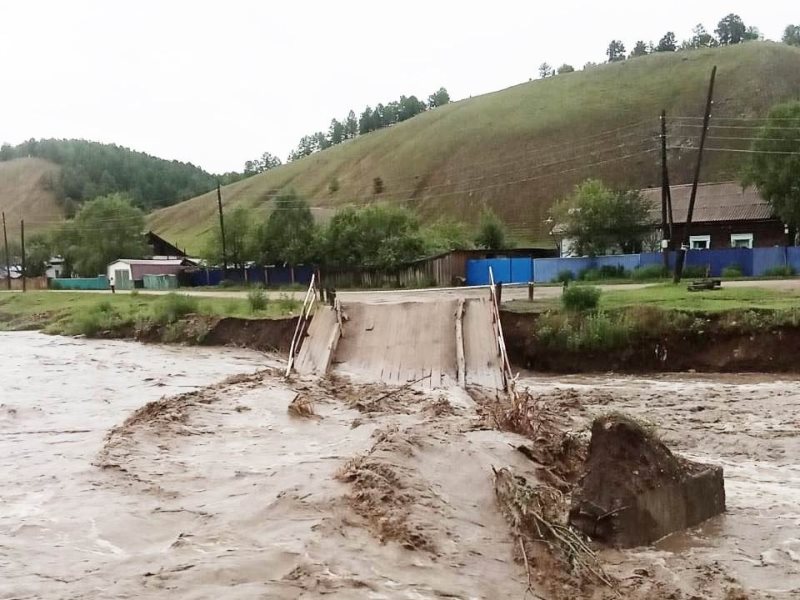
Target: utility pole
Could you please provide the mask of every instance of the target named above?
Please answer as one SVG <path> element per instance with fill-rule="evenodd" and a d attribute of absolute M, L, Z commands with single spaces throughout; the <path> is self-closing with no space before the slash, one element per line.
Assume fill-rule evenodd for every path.
<path fill-rule="evenodd" d="M 10 260 L 7 233 L 6 226 L 6 222 L 5 213 L 2 211 L 3 232 L 5 249 L 6 275 L 7 290 L 11 290 L 11 283 Z"/>
<path fill-rule="evenodd" d="M 686 253 L 690 240 L 690 231 L 694 207 L 699 180 L 704 147 L 711 113 L 711 109 L 713 102 L 713 94 L 715 78 L 717 68 L 716 64 L 712 69 L 709 85 L 701 136 L 690 199 L 688 208 L 682 245 L 677 255 L 673 280 L 675 284 L 680 282 L 684 265 Z"/>
<path fill-rule="evenodd" d="M 26 293 L 26 275 L 25 240 L 24 219 L 20 221 L 21 235 L 21 265 L 22 287 L 22 291 Z"/>
<path fill-rule="evenodd" d="M 672 238 L 672 231 L 667 222 L 667 199 L 669 192 L 669 186 L 667 160 L 666 127 L 666 111 L 662 110 L 660 118 L 661 159 L 662 173 L 661 228 L 662 234 L 661 247 L 664 270 L 668 270 L 669 266 L 669 255 L 670 241 Z"/>
<path fill-rule="evenodd" d="M 222 204 L 221 193 L 221 186 L 218 180 L 217 189 L 218 208 L 222 249 L 223 267 L 223 278 L 227 280 L 227 271 L 228 267 L 227 262 L 226 239 L 225 235 Z"/>

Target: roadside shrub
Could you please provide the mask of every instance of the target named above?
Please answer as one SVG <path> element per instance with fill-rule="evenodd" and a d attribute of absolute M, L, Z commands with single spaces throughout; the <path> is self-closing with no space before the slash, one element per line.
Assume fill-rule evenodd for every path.
<path fill-rule="evenodd" d="M 634 269 L 631 273 L 631 278 L 635 280 L 639 280 L 656 279 L 665 277 L 669 274 L 663 265 L 653 264 Z"/>
<path fill-rule="evenodd" d="M 613 279 L 626 278 L 628 275 L 623 265 L 604 265 L 598 268 L 593 267 L 583 270 L 580 274 L 580 279 L 586 281 L 593 281 L 607 279 Z"/>
<path fill-rule="evenodd" d="M 583 281 L 595 281 L 600 279 L 601 275 L 599 269 L 593 268 L 588 268 L 581 271 L 578 278 Z"/>
<path fill-rule="evenodd" d="M 722 276 L 726 278 L 737 278 L 743 276 L 743 271 L 740 265 L 736 264 L 731 264 L 722 269 Z"/>
<path fill-rule="evenodd" d="M 152 318 L 153 322 L 159 325 L 167 325 L 175 322 L 186 315 L 199 312 L 199 305 L 197 299 L 193 297 L 174 293 L 170 293 L 158 299 L 152 306 Z"/>
<path fill-rule="evenodd" d="M 251 312 L 255 312 L 265 310 L 268 303 L 268 299 L 263 289 L 256 287 L 258 288 L 253 288 L 248 291 L 247 298 Z"/>
<path fill-rule="evenodd" d="M 788 265 L 782 265 L 769 268 L 764 273 L 765 276 L 774 277 L 790 277 L 796 275 L 796 271 L 792 266 Z"/>
<path fill-rule="evenodd" d="M 236 282 L 226 279 L 222 279 L 218 285 L 218 287 L 223 288 L 229 288 L 234 287 L 236 286 Z"/>
<path fill-rule="evenodd" d="M 601 278 L 605 279 L 620 278 L 625 278 L 629 276 L 625 269 L 623 265 L 604 265 L 599 268 Z"/>
<path fill-rule="evenodd" d="M 575 280 L 575 274 L 570 270 L 559 270 L 557 275 L 552 282 L 564 283 L 568 283 Z"/>
<path fill-rule="evenodd" d="M 598 305 L 601 293 L 601 289 L 591 286 L 570 286 L 564 290 L 561 300 L 563 306 L 566 310 L 576 312 L 591 310 L 596 309 Z"/>

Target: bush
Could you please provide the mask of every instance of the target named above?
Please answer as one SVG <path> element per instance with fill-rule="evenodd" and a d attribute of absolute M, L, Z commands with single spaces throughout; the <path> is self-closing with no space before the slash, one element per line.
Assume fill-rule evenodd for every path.
<path fill-rule="evenodd" d="M 218 287 L 223 288 L 229 288 L 234 287 L 238 284 L 232 280 L 222 279 L 218 285 Z"/>
<path fill-rule="evenodd" d="M 297 311 L 301 306 L 300 301 L 294 298 L 289 296 L 288 294 L 282 293 L 279 297 L 277 301 L 278 306 L 281 312 L 286 313 L 292 313 Z"/>
<path fill-rule="evenodd" d="M 553 280 L 553 282 L 564 283 L 568 283 L 575 280 L 575 274 L 570 270 L 559 270 L 556 276 Z"/>
<path fill-rule="evenodd" d="M 561 300 L 564 308 L 569 311 L 579 312 L 596 309 L 598 305 L 601 293 L 601 289 L 591 286 L 570 286 L 564 290 Z"/>
<path fill-rule="evenodd" d="M 765 276 L 774 277 L 790 277 L 796 275 L 796 271 L 792 266 L 788 265 L 782 265 L 780 266 L 772 267 L 766 270 L 764 273 Z"/>
<path fill-rule="evenodd" d="M 199 305 L 197 299 L 193 297 L 174 293 L 170 293 L 160 298 L 154 303 L 152 308 L 153 312 L 152 317 L 153 322 L 159 325 L 167 325 L 175 322 L 185 316 L 199 311 Z"/>
<path fill-rule="evenodd" d="M 637 268 L 630 273 L 633 280 L 642 280 L 663 278 L 668 276 L 668 271 L 661 265 L 653 264 Z"/>
<path fill-rule="evenodd" d="M 253 288 L 248 291 L 247 298 L 251 312 L 255 312 L 265 310 L 268 303 L 268 299 L 263 289 L 259 288 Z"/>
<path fill-rule="evenodd" d="M 598 268 L 595 267 L 586 269 L 580 273 L 580 279 L 586 281 L 593 281 L 607 279 L 614 279 L 625 278 L 629 275 L 625 270 L 624 266 L 620 265 L 604 265 Z"/>
<path fill-rule="evenodd" d="M 583 281 L 596 281 L 602 278 L 600 272 L 597 268 L 588 268 L 581 271 L 578 278 Z"/>
<path fill-rule="evenodd" d="M 737 278 L 743 276 L 743 271 L 740 265 L 736 264 L 732 264 L 725 267 L 722 271 L 722 276 L 726 278 Z"/>
<path fill-rule="evenodd" d="M 99 332 L 112 331 L 129 323 L 129 321 L 125 320 L 109 301 L 102 301 L 94 306 L 74 316 L 71 323 L 67 324 L 65 328 L 65 333 L 72 335 L 84 335 L 90 337 L 97 335 Z"/>

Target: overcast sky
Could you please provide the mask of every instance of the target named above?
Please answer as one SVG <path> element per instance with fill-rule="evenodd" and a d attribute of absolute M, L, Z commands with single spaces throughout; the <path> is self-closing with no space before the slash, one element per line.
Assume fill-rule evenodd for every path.
<path fill-rule="evenodd" d="M 214 172 L 242 169 L 244 161 L 269 150 L 284 159 L 302 135 L 327 128 L 332 117 L 345 117 L 347 111 L 413 94 L 423 99 L 443 85 L 455 100 L 500 89 L 537 77 L 538 64 L 572 63 L 577 69 L 588 61 L 602 62 L 608 41 L 621 38 L 629 51 L 637 39 L 657 41 L 667 30 L 674 30 L 679 40 L 689 37 L 693 26 L 700 21 L 712 32 L 721 16 L 734 11 L 770 39 L 779 40 L 786 24 L 800 22 L 797 0 L 681 0 L 659 3 L 642 0 L 608 2 L 483 0 L 394 2 L 334 0 L 276 2 L 233 0 L 153 1 L 20 0 L 0 2 L 0 141 L 16 144 L 31 137 L 81 138 L 124 145 L 162 157 L 192 162 Z"/>

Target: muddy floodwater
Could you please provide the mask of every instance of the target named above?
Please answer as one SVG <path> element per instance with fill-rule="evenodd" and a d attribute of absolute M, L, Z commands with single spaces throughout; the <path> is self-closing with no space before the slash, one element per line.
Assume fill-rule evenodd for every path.
<path fill-rule="evenodd" d="M 410 390 L 388 397 L 386 390 L 339 380 L 284 383 L 268 357 L 247 351 L 156 346 L 53 337 L 35 333 L 0 333 L 0 599 L 55 598 L 337 598 L 356 599 L 523 598 L 527 583 L 505 520 L 497 508 L 491 470 L 504 465 L 531 474 L 531 462 L 514 448 L 523 438 L 491 429 L 477 417 L 474 399 L 459 389 L 432 393 Z M 800 598 L 800 381 L 759 376 L 543 377 L 528 375 L 518 383 L 542 395 L 571 393 L 568 413 L 574 430 L 585 430 L 592 417 L 616 409 L 653 421 L 669 447 L 694 459 L 724 466 L 728 512 L 694 529 L 670 536 L 650 548 L 600 552 L 609 572 L 621 583 L 621 596 L 586 596 L 660 599 L 725 598 L 728 583 L 736 579 L 756 598 Z M 300 397 L 311 407 L 303 419 L 286 409 Z"/>
<path fill-rule="evenodd" d="M 679 571 L 681 563 L 688 561 L 719 563 L 740 580 L 746 588 L 782 598 L 800 598 L 800 381 L 783 376 L 739 375 L 666 375 L 652 378 L 630 377 L 571 377 L 522 379 L 522 384 L 543 392 L 569 388 L 581 394 L 586 414 L 578 420 L 614 409 L 643 418 L 657 425 L 660 437 L 670 448 L 690 458 L 724 467 L 727 512 L 685 532 L 674 534 L 655 544 L 655 549 L 627 551 L 628 556 L 641 558 L 646 554 L 656 562 Z M 624 560 L 624 553 L 607 552 L 610 561 Z"/>
<path fill-rule="evenodd" d="M 148 346 L 126 342 L 85 340 L 26 333 L 0 333 L 0 506 L 0 598 L 82 597 L 81 591 L 71 592 L 68 583 L 130 553 L 113 539 L 119 531 L 127 528 L 132 539 L 139 525 L 130 508 L 138 499 L 126 494 L 124 488 L 104 486 L 105 474 L 92 464 L 109 429 L 122 422 L 131 411 L 160 397 L 189 391 L 238 373 L 253 372 L 265 363 L 259 353 L 227 350 Z M 140 547 L 147 545 L 147 540 L 139 540 Z"/>

